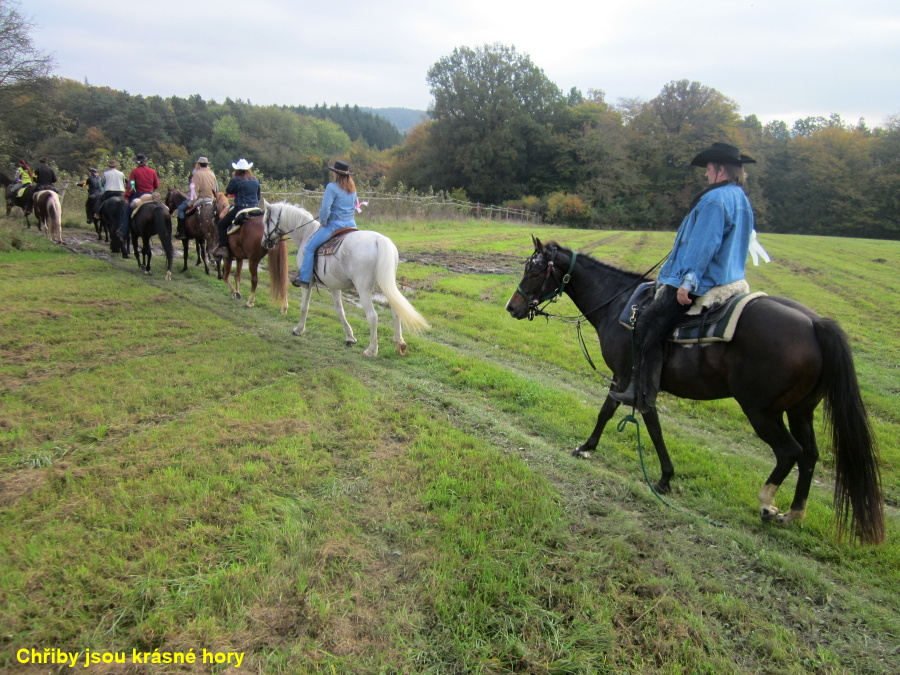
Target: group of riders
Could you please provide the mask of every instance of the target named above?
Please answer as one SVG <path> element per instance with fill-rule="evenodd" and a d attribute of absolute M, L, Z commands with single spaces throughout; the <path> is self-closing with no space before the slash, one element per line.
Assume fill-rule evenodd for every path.
<path fill-rule="evenodd" d="M 753 211 L 743 189 L 744 165 L 755 161 L 730 144 L 715 143 L 692 159 L 691 165 L 706 169 L 707 187 L 694 198 L 676 236 L 675 245 L 659 275 L 659 291 L 635 329 L 634 371 L 626 389 L 610 393 L 613 398 L 643 411 L 654 407 L 663 358 L 662 351 L 663 337 L 698 298 L 712 288 L 735 283 L 744 279 L 744 266 L 755 235 Z M 354 216 L 360 207 L 349 165 L 337 160 L 329 169 L 336 175 L 326 188 L 319 213 L 320 230 L 309 241 L 294 286 L 307 287 L 311 284 L 315 251 L 336 229 L 356 227 Z M 91 222 L 105 200 L 122 195 L 129 204 L 159 189 L 159 178 L 142 153 L 134 157 L 137 165 L 126 179 L 113 159 L 102 176 L 94 167 L 83 184 L 96 199 L 93 206 L 88 206 L 87 221 Z M 236 214 L 247 209 L 258 208 L 261 200 L 260 184 L 251 171 L 253 164 L 242 158 L 231 164 L 234 171 L 224 192 L 235 199 L 230 209 L 218 222 L 218 247 L 212 252 L 217 258 L 229 255 L 227 234 Z M 206 157 L 199 157 L 189 177 L 190 196 L 177 210 L 178 227 L 175 238 L 186 239 L 184 221 L 188 210 L 202 201 L 217 199 L 218 184 Z M 22 159 L 17 174 L 20 183 L 35 182 L 38 189 L 52 188 L 57 179 L 55 171 L 43 159 L 33 173 Z M 121 231 L 124 237 L 128 233 L 130 209 L 124 209 Z"/>

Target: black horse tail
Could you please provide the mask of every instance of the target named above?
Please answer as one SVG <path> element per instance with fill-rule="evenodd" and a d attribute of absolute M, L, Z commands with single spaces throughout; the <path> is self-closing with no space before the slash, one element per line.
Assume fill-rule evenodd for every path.
<path fill-rule="evenodd" d="M 154 229 L 164 249 L 167 260 L 167 269 L 171 268 L 171 264 L 174 257 L 174 250 L 171 237 L 171 219 L 168 214 L 168 210 L 162 203 L 154 209 Z"/>
<path fill-rule="evenodd" d="M 863 544 L 878 544 L 885 540 L 884 508 L 875 438 L 861 396 L 848 337 L 837 322 L 831 319 L 821 318 L 814 321 L 816 335 L 823 354 L 822 381 L 825 391 L 825 419 L 830 429 L 835 459 L 835 479 L 834 502 L 837 519 L 837 531 L 839 540 L 846 534 L 849 525 L 854 536 Z"/>

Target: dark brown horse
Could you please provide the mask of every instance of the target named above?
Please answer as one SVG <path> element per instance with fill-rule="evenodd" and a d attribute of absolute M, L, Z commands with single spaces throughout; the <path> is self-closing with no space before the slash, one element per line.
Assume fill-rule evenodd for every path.
<path fill-rule="evenodd" d="M 23 211 L 27 227 L 30 227 L 29 215 L 33 212 L 33 197 L 36 185 L 32 184 L 23 187 L 21 183 L 16 183 L 0 171 L 0 183 L 5 187 L 6 197 L 6 214 L 8 218 L 13 207 L 18 207 Z"/>
<path fill-rule="evenodd" d="M 247 219 L 237 231 L 229 235 L 228 239 L 231 255 L 224 260 L 223 277 L 231 292 L 233 299 L 238 300 L 243 299 L 240 291 L 241 273 L 244 260 L 248 260 L 251 277 L 251 291 L 246 306 L 253 307 L 255 303 L 255 297 L 258 280 L 258 264 L 268 254 L 268 268 L 270 280 L 270 297 L 276 305 L 280 305 L 282 315 L 288 310 L 288 265 L 286 240 L 282 239 L 272 248 L 268 249 L 263 246 L 264 224 L 262 215 Z M 217 204 L 220 219 L 230 207 L 227 199 L 223 193 L 218 193 Z M 237 262 L 234 285 L 230 279 L 233 259 Z"/>
<path fill-rule="evenodd" d="M 106 199 L 101 205 L 98 211 L 98 216 L 100 227 L 108 232 L 111 253 L 121 253 L 123 258 L 129 258 L 129 250 L 128 241 L 122 237 L 121 232 L 123 217 L 123 211 L 128 207 L 123 196 L 114 196 Z"/>
<path fill-rule="evenodd" d="M 812 413 L 824 398 L 835 458 L 835 506 L 838 537 L 848 531 L 862 543 L 881 543 L 885 536 L 883 505 L 874 439 L 862 401 L 847 337 L 836 321 L 822 317 L 801 304 L 786 298 L 764 296 L 747 303 L 732 342 L 670 346 L 661 379 L 661 389 L 681 398 L 707 400 L 734 397 L 759 437 L 773 449 L 777 464 L 758 494 L 762 520 L 788 522 L 803 518 L 818 455 Z M 544 245 L 535 238 L 535 252 L 527 261 L 523 278 L 506 306 L 513 319 L 533 317 L 540 304 L 565 292 L 598 332 L 603 359 L 614 375 L 613 389 L 622 391 L 631 373 L 631 331 L 620 324 L 619 317 L 632 292 L 643 279 L 639 274 L 623 271 L 553 243 Z M 656 409 L 642 415 L 660 461 L 662 475 L 655 488 L 663 494 L 669 491 L 674 469 L 664 442 Z M 607 395 L 592 435 L 572 454 L 585 457 L 596 448 L 604 428 L 620 404 Z M 773 504 L 776 492 L 796 464 L 799 472 L 791 510 L 781 515 Z"/>
<path fill-rule="evenodd" d="M 141 270 L 149 275 L 152 256 L 152 249 L 149 241 L 153 236 L 157 236 L 164 250 L 166 259 L 166 281 L 171 280 L 171 270 L 174 254 L 171 239 L 171 219 L 169 211 L 161 201 L 151 200 L 141 205 L 136 211 L 132 212 L 129 226 L 131 242 L 135 257 Z M 138 249 L 138 239 L 142 239 L 142 246 L 139 253 Z"/>
<path fill-rule="evenodd" d="M 216 204 L 212 201 L 204 201 L 186 216 L 184 226 L 186 237 L 182 241 L 184 247 L 182 272 L 187 271 L 188 261 L 189 241 L 194 240 L 197 254 L 196 265 L 204 264 L 205 273 L 209 276 L 208 260 L 213 259 L 211 252 L 217 247 L 216 216 Z M 170 188 L 166 194 L 165 203 L 172 214 L 183 202 L 187 201 L 188 196 L 181 192 Z M 221 261 L 216 258 L 217 278 L 222 279 Z"/>

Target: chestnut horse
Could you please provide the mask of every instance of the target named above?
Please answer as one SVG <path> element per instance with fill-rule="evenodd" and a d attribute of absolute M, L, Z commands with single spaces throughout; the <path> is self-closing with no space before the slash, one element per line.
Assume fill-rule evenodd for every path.
<path fill-rule="evenodd" d="M 758 436 L 772 448 L 777 462 L 758 495 L 761 520 L 787 523 L 803 518 L 818 455 L 813 419 L 814 410 L 824 400 L 824 414 L 830 426 L 835 463 L 834 499 L 838 537 L 848 530 L 862 543 L 880 543 L 885 539 L 884 508 L 874 436 L 863 404 L 847 336 L 834 320 L 824 318 L 797 302 L 786 298 L 766 296 L 751 300 L 744 309 L 732 341 L 706 344 L 670 345 L 661 378 L 661 389 L 683 399 L 708 400 L 734 397 Z M 566 293 L 598 333 L 603 359 L 614 375 L 613 389 L 622 390 L 631 374 L 631 331 L 618 322 L 632 291 L 645 279 L 640 275 L 615 268 L 551 242 L 545 245 L 534 238 L 535 251 L 526 263 L 523 279 L 505 307 L 515 320 L 542 313 L 540 305 Z M 642 415 L 660 460 L 662 475 L 655 488 L 663 494 L 669 491 L 674 469 L 664 442 L 657 412 L 653 408 Z M 597 447 L 602 432 L 620 404 L 608 395 L 600 410 L 594 432 L 572 455 L 586 456 Z M 790 510 L 782 515 L 774 505 L 776 492 L 796 464 L 799 474 Z"/>
<path fill-rule="evenodd" d="M 248 260 L 251 277 L 251 290 L 246 306 L 252 308 L 255 304 L 255 298 L 258 281 L 258 267 L 261 260 L 268 255 L 268 269 L 270 281 L 269 291 L 272 302 L 279 306 L 282 314 L 288 313 L 288 272 L 287 243 L 281 239 L 271 250 L 263 246 L 263 236 L 264 232 L 263 215 L 250 218 L 241 224 L 238 230 L 228 235 L 230 254 L 224 261 L 222 278 L 229 287 L 233 299 L 242 300 L 240 290 L 241 274 L 244 260 Z M 222 193 L 217 193 L 217 208 L 219 220 L 225 215 L 230 207 L 227 197 Z M 233 260 L 237 262 L 233 286 L 230 277 Z"/>

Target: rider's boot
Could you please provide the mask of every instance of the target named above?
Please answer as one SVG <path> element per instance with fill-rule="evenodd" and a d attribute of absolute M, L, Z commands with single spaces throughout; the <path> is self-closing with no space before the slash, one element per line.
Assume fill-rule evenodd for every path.
<path fill-rule="evenodd" d="M 187 238 L 185 231 L 184 219 L 178 216 L 177 221 L 177 227 L 175 235 L 176 239 L 182 240 Z"/>

